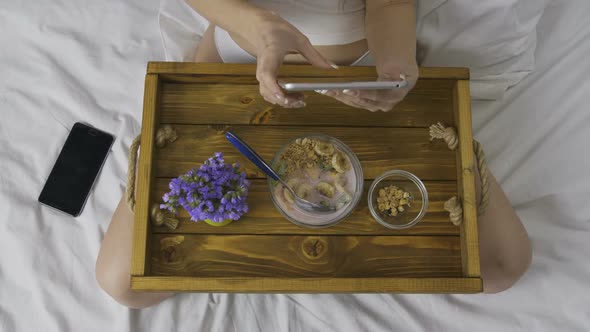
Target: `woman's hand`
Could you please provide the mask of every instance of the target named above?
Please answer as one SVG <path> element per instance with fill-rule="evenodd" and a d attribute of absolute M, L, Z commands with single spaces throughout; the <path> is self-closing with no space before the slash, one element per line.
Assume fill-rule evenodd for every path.
<path fill-rule="evenodd" d="M 339 90 L 317 91 L 338 100 L 347 105 L 358 108 L 365 109 L 373 112 L 380 111 L 387 112 L 393 109 L 394 106 L 404 99 L 407 94 L 415 85 L 419 74 L 417 65 L 415 59 L 411 59 L 408 61 L 394 61 L 384 64 L 381 68 L 377 68 L 379 76 L 378 81 L 395 81 L 404 80 L 408 82 L 407 86 L 402 88 L 383 90 Z M 409 62 L 406 64 L 401 64 L 404 62 Z"/>
<path fill-rule="evenodd" d="M 256 77 L 260 84 L 260 93 L 268 102 L 286 107 L 301 107 L 305 106 L 302 93 L 286 94 L 277 83 L 278 70 L 284 59 L 285 55 L 295 53 L 300 54 L 308 60 L 310 64 L 325 69 L 337 68 L 336 66 L 325 59 L 311 44 L 308 38 L 292 25 L 275 13 L 255 6 L 247 1 L 243 0 L 185 0 L 190 6 L 214 24 L 226 30 L 237 43 L 246 50 L 257 57 L 257 70 Z"/>
<path fill-rule="evenodd" d="M 258 16 L 249 31 L 240 36 L 249 41 L 256 53 L 257 59 L 257 66 L 256 77 L 260 84 L 260 93 L 266 101 L 286 107 L 295 108 L 306 106 L 303 100 L 303 94 L 299 93 L 285 94 L 277 82 L 278 70 L 286 55 L 298 53 L 304 56 L 312 65 L 325 69 L 338 68 L 324 58 L 311 44 L 308 38 L 292 25 L 275 13 L 268 11 L 262 11 Z"/>
<path fill-rule="evenodd" d="M 331 91 L 325 93 L 351 106 L 376 111 L 388 111 L 401 101 L 414 86 L 418 78 L 418 67 L 416 61 L 416 35 L 415 0 L 366 0 L 365 33 L 370 51 L 375 62 L 379 81 L 406 79 L 409 83 L 407 87 L 402 89 L 384 90 Z"/>

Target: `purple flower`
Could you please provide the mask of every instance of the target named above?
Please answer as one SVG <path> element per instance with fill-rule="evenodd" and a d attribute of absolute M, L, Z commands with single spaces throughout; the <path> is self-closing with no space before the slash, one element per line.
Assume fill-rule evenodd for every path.
<path fill-rule="evenodd" d="M 228 219 L 237 220 L 249 210 L 246 200 L 249 190 L 250 183 L 246 178 L 246 173 L 239 170 L 240 164 L 226 164 L 222 153 L 216 152 L 213 157 L 206 160 L 200 167 L 191 169 L 185 174 L 171 180 L 169 184 L 170 191 L 162 196 L 163 203 L 159 206 L 176 214 L 178 207 L 184 208 L 190 215 L 192 220 L 196 221 L 210 219 L 217 223 Z"/>

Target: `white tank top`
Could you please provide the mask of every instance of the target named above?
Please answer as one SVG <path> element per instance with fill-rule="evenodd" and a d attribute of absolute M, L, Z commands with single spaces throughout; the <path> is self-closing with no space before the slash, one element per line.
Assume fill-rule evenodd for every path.
<path fill-rule="evenodd" d="M 365 0 L 249 0 L 252 4 L 275 12 L 293 25 L 309 38 L 313 45 L 339 45 L 352 43 L 365 38 Z"/>

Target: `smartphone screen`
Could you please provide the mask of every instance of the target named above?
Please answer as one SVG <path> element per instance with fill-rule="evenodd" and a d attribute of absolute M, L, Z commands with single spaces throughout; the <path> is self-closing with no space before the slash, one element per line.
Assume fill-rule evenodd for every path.
<path fill-rule="evenodd" d="M 112 135 L 81 123 L 75 123 L 59 155 L 39 197 L 39 202 L 74 216 L 80 215 L 92 187 L 98 175 L 107 156 L 114 139 Z"/>

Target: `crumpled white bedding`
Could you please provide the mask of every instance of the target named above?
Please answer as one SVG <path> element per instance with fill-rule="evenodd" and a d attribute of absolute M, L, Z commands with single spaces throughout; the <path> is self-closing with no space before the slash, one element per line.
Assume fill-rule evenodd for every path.
<path fill-rule="evenodd" d="M 157 22 L 159 0 L 131 1 L 36 1 L 0 2 L 0 195 L 0 331 L 428 331 L 587 331 L 590 327 L 590 266 L 587 262 L 590 252 L 590 155 L 586 146 L 590 138 L 590 111 L 587 99 L 590 92 L 590 20 L 590 3 L 585 0 L 552 0 L 540 22 L 536 70 L 506 94 L 501 101 L 473 103 L 475 134 L 485 147 L 491 167 L 510 197 L 532 238 L 535 256 L 530 270 L 514 288 L 497 295 L 268 295 L 182 294 L 145 310 L 130 310 L 117 304 L 100 290 L 94 278 L 94 265 L 100 242 L 123 189 L 128 144 L 139 131 L 145 61 L 164 59 Z M 36 198 L 73 122 L 84 121 L 118 136 L 112 152 L 81 217 L 73 219 L 38 205 Z"/>

